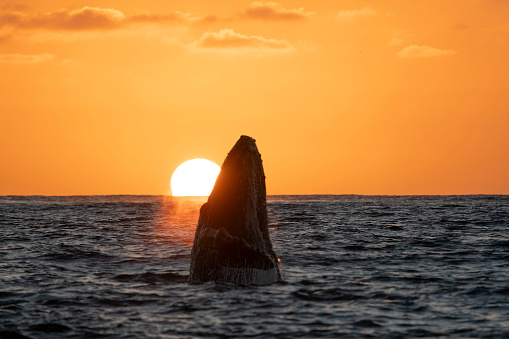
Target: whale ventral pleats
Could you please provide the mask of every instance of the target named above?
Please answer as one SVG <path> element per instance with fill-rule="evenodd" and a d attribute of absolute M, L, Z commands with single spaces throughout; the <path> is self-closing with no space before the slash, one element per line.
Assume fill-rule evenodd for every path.
<path fill-rule="evenodd" d="M 260 153 L 253 138 L 242 135 L 228 154 L 222 166 L 214 187 L 206 203 L 202 206 L 194 241 L 191 258 L 190 277 L 190 282 L 201 282 L 213 280 L 217 282 L 240 284 L 266 284 L 275 282 L 281 279 L 280 271 L 277 258 L 272 246 L 268 230 L 265 177 Z"/>

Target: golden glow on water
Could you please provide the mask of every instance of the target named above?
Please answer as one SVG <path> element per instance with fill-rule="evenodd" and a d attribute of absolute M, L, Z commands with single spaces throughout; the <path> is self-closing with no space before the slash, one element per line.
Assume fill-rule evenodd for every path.
<path fill-rule="evenodd" d="M 164 241 L 168 241 L 169 245 L 177 243 L 186 247 L 191 248 L 193 244 L 195 232 L 199 217 L 199 212 L 202 205 L 207 201 L 207 197 L 181 197 L 165 196 L 160 209 L 154 222 L 157 227 L 157 237 Z"/>

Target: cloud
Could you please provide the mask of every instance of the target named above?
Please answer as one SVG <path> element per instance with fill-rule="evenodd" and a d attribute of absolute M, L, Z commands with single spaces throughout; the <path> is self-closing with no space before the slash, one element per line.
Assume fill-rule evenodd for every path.
<path fill-rule="evenodd" d="M 364 9 L 356 10 L 347 10 L 339 11 L 336 15 L 336 17 L 335 17 L 337 21 L 354 21 L 362 17 L 368 17 L 377 15 L 377 12 L 370 8 L 362 8 Z"/>
<path fill-rule="evenodd" d="M 268 39 L 260 36 L 248 35 L 243 35 L 235 32 L 231 29 L 223 29 L 218 32 L 208 32 L 191 44 L 192 47 L 203 50 L 224 51 L 251 51 L 255 50 L 262 51 L 289 51 L 293 49 L 293 46 L 288 42 L 284 40 Z"/>
<path fill-rule="evenodd" d="M 252 2 L 249 6 L 241 15 L 243 17 L 254 19 L 272 21 L 288 21 L 301 20 L 305 19 L 314 14 L 313 12 L 305 12 L 303 8 L 293 9 L 287 9 L 282 7 L 279 3 L 271 2 Z"/>
<path fill-rule="evenodd" d="M 434 47 L 414 45 L 411 45 L 404 48 L 396 54 L 403 58 L 418 58 L 435 57 L 451 55 L 458 53 L 453 50 L 447 50 L 435 48 Z"/>
<path fill-rule="evenodd" d="M 190 13 L 176 11 L 169 14 L 159 15 L 148 12 L 141 14 L 135 15 L 128 18 L 128 21 L 135 23 L 183 23 L 187 24 L 198 23 L 208 23 L 217 21 L 217 17 L 212 15 L 194 15 Z"/>
<path fill-rule="evenodd" d="M 126 16 L 122 11 L 111 8 L 107 8 L 89 7 L 87 6 L 76 10 L 62 9 L 51 12 L 32 14 L 17 10 L 10 10 L 0 13 L 0 22 L 5 27 L 28 29 L 41 29 L 71 31 L 96 30 L 109 30 L 118 29 L 133 23 L 141 24 L 154 23 L 162 24 L 163 23 L 179 23 L 190 24 L 214 21 L 216 18 L 212 16 L 205 16 L 195 15 L 178 11 L 163 15 L 150 14 L 149 12 L 131 16 Z"/>
<path fill-rule="evenodd" d="M 54 56 L 51 54 L 46 53 L 42 54 L 21 54 L 18 53 L 14 54 L 0 54 L 0 63 L 21 64 L 34 64 L 46 62 L 53 60 Z"/>
<path fill-rule="evenodd" d="M 57 29 L 81 30 L 94 29 L 108 29 L 117 28 L 125 18 L 124 14 L 120 11 L 114 9 L 106 8 L 85 7 L 81 9 L 70 11 L 63 10 L 50 14 L 48 18 L 52 21 L 44 20 L 44 24 L 49 26 L 53 23 Z"/>
<path fill-rule="evenodd" d="M 0 6 L 0 9 L 5 10 L 14 10 L 19 11 L 26 10 L 30 7 L 28 5 L 17 3 L 10 2 L 6 2 Z"/>
<path fill-rule="evenodd" d="M 20 11 L 11 11 L 0 14 L 0 21 L 7 25 L 19 28 L 30 29 L 42 28 L 56 30 L 74 30 L 111 29 L 118 28 L 125 19 L 124 14 L 120 11 L 114 9 L 90 7 L 84 7 L 80 9 L 74 10 L 61 9 L 53 12 L 48 12 L 36 14 L 30 14 Z"/>

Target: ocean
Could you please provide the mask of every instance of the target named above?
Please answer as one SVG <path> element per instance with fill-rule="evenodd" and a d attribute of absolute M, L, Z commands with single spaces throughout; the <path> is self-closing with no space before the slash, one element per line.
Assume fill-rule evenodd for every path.
<path fill-rule="evenodd" d="M 155 196 L 6 196 L 0 197 L 0 338 L 348 338 L 395 338 L 424 337 L 509 338 L 509 196 L 348 196 L 319 195 L 315 196 L 268 196 L 269 229 L 274 248 L 283 266 L 284 282 L 263 286 L 234 286 L 210 282 L 199 284 L 188 284 L 190 255 L 200 207 L 204 200 Z"/>

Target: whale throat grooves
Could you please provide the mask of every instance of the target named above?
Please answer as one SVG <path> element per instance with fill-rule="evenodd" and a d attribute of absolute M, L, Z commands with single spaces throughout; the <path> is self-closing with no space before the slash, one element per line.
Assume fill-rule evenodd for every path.
<path fill-rule="evenodd" d="M 191 255 L 190 276 L 190 282 L 203 282 L 212 280 L 221 283 L 262 285 L 276 282 L 281 280 L 281 273 L 277 257 L 273 249 L 268 230 L 268 224 L 265 177 L 260 153 L 253 138 L 246 136 L 241 136 L 229 153 L 224 161 L 214 187 L 206 203 L 201 207 Z"/>

